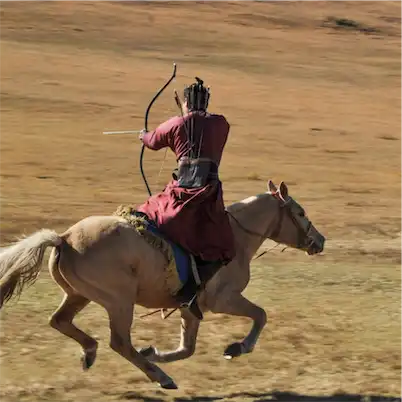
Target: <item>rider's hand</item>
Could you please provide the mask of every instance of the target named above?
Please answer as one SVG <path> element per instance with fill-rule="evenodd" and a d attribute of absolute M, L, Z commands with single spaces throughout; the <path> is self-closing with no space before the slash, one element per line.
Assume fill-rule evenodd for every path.
<path fill-rule="evenodd" d="M 146 130 L 145 129 L 141 130 L 141 131 L 139 135 L 139 139 L 142 141 L 145 134 L 146 134 Z"/>

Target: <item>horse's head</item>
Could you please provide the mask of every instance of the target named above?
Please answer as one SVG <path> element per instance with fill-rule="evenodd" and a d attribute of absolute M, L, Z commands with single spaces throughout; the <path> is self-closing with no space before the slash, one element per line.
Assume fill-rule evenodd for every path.
<path fill-rule="evenodd" d="M 280 183 L 279 190 L 270 179 L 268 186 L 268 193 L 272 195 L 278 202 L 279 209 L 278 216 L 278 220 L 270 238 L 276 242 L 285 244 L 291 247 L 305 251 L 310 255 L 317 254 L 323 251 L 324 248 L 325 238 L 314 226 L 305 213 L 304 209 L 288 194 L 288 188 L 284 182 Z"/>

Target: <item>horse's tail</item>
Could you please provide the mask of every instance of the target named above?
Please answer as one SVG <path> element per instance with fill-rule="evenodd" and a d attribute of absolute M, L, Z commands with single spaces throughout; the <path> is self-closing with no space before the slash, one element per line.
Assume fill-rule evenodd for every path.
<path fill-rule="evenodd" d="M 0 251 L 0 309 L 4 303 L 11 299 L 13 295 L 19 296 L 25 287 L 35 282 L 40 272 L 43 259 L 46 248 L 50 246 L 57 247 L 62 243 L 62 239 L 54 230 L 43 229 L 5 248 Z"/>

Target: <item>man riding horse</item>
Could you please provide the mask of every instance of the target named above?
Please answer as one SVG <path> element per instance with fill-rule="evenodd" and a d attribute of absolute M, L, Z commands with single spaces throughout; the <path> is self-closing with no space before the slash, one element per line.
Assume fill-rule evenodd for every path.
<path fill-rule="evenodd" d="M 196 77 L 196 82 L 184 89 L 184 101 L 178 104 L 181 108 L 181 116 L 176 116 L 159 125 L 154 131 L 141 133 L 140 138 L 145 146 L 153 151 L 168 147 L 175 153 L 178 165 L 171 180 L 162 192 L 151 197 L 137 209 L 155 223 L 161 232 L 170 240 L 179 245 L 195 258 L 201 282 L 202 288 L 222 266 L 227 264 L 235 257 L 235 249 L 232 231 L 223 201 L 222 184 L 219 179 L 218 170 L 229 132 L 230 126 L 224 116 L 207 112 L 210 95 L 209 88 L 204 87 L 203 81 Z M 193 277 L 175 297 L 182 307 L 186 306 L 199 319 L 203 318 L 197 302 L 197 286 Z"/>

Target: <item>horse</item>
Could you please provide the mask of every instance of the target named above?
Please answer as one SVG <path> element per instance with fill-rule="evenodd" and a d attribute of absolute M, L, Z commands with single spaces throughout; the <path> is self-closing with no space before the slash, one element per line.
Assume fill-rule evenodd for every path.
<path fill-rule="evenodd" d="M 46 248 L 52 247 L 48 263 L 49 270 L 52 278 L 64 292 L 64 298 L 49 320 L 50 326 L 79 343 L 82 350 L 82 366 L 85 371 L 95 363 L 98 342 L 73 324 L 74 317 L 92 301 L 103 307 L 108 314 L 110 329 L 109 347 L 142 371 L 151 382 L 156 382 L 164 389 L 177 389 L 176 382 L 154 363 L 169 362 L 188 358 L 194 354 L 200 321 L 186 309 L 178 306 L 167 288 L 164 276 L 167 262 L 165 256 L 148 242 L 121 216 L 89 216 L 76 223 L 61 234 L 49 229 L 42 229 L 4 248 L 0 254 L 0 307 L 14 296 L 20 295 L 24 288 L 34 283 L 40 272 Z M 262 243 L 268 238 L 312 255 L 322 252 L 324 248 L 325 238 L 312 224 L 301 205 L 289 196 L 286 184 L 281 182 L 278 189 L 270 179 L 266 191 L 233 204 L 226 208 L 234 234 L 236 247 L 236 256 L 229 264 L 222 267 L 205 286 L 199 296 L 199 304 L 202 311 L 250 318 L 253 323 L 250 331 L 241 342 L 233 343 L 225 349 L 224 356 L 229 359 L 252 352 L 267 321 L 266 311 L 241 295 L 250 280 L 250 262 Z M 133 322 L 135 304 L 155 309 L 179 308 L 181 315 L 181 340 L 176 350 L 160 351 L 152 346 L 138 350 L 133 347 L 130 333 Z"/>

